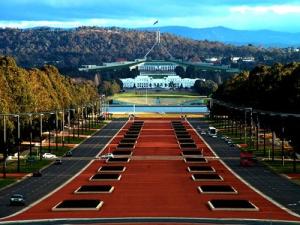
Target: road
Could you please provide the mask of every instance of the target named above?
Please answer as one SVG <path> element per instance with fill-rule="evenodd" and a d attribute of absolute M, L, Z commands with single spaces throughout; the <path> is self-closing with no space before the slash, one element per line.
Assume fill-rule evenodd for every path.
<path fill-rule="evenodd" d="M 252 167 L 240 167 L 240 155 L 239 157 L 240 152 L 237 148 L 229 146 L 225 141 L 218 138 L 213 138 L 207 135 L 203 135 L 203 137 L 207 143 L 211 146 L 217 155 L 236 173 L 255 188 L 290 210 L 300 215 L 300 189 L 298 185 L 279 175 L 274 173 L 258 162 Z M 189 121 L 194 128 L 200 127 L 200 128 L 208 129 L 208 124 L 204 122 L 194 119 L 190 119 Z"/>
<path fill-rule="evenodd" d="M 27 206 L 41 198 L 54 190 L 75 175 L 90 162 L 90 160 L 96 156 L 99 152 L 121 128 L 125 124 L 126 120 L 114 120 L 90 138 L 85 141 L 73 150 L 73 154 L 72 158 L 63 159 L 63 165 L 51 165 L 42 171 L 43 177 L 29 177 L 10 187 L 0 191 L 0 217 L 4 217 L 12 214 L 26 207 L 22 206 L 9 206 L 9 197 L 14 193 L 23 194 L 26 198 L 26 202 Z"/>

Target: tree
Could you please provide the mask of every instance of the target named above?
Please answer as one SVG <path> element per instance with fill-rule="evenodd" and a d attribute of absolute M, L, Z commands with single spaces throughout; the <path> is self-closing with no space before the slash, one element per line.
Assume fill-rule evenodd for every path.
<path fill-rule="evenodd" d="M 197 92 L 201 95 L 209 96 L 210 95 L 217 90 L 218 86 L 214 81 L 209 80 L 205 81 L 201 80 L 196 80 L 195 85 L 194 83 L 194 88 L 196 92 Z"/>
<path fill-rule="evenodd" d="M 183 77 L 185 76 L 185 71 L 183 67 L 181 66 L 176 66 L 175 69 L 175 73 L 180 76 Z"/>

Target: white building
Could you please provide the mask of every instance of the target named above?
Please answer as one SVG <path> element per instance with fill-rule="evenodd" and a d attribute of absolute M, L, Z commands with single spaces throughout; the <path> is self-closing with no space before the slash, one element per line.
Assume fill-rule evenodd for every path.
<path fill-rule="evenodd" d="M 176 88 L 192 88 L 194 85 L 196 80 L 200 80 L 197 78 L 193 79 L 187 78 L 182 78 L 175 73 L 175 69 L 177 65 L 175 63 L 163 62 L 147 62 L 140 66 L 139 67 L 140 75 L 134 78 L 129 78 L 121 79 L 124 88 L 161 88 L 165 89 Z"/>

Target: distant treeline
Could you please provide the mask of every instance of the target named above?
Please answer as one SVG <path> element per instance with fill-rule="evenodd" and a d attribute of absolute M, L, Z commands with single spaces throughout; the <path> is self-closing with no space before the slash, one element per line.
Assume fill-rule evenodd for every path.
<path fill-rule="evenodd" d="M 10 28 L 0 29 L 0 54 L 14 56 L 19 64 L 25 67 L 40 67 L 46 63 L 53 64 L 61 68 L 76 68 L 84 64 L 95 64 L 100 65 L 104 62 L 111 62 L 120 59 L 132 60 L 143 57 L 153 44 L 155 40 L 155 32 L 132 30 L 133 29 L 111 28 L 82 27 L 75 29 L 55 29 L 47 28 L 25 29 L 12 29 Z M 227 45 L 219 42 L 203 41 L 198 41 L 184 38 L 165 33 L 161 37 L 162 43 L 174 57 L 178 59 L 198 61 L 211 57 L 222 57 L 225 63 L 229 63 L 230 56 L 236 56 L 243 57 L 252 56 L 259 60 L 255 63 L 266 63 L 267 61 L 290 62 L 294 60 L 300 59 L 300 53 L 293 53 L 287 54 L 284 50 L 278 49 L 272 49 L 258 48 L 252 45 L 240 46 Z M 153 59 L 163 59 L 168 56 L 167 51 L 157 48 L 148 56 Z"/>

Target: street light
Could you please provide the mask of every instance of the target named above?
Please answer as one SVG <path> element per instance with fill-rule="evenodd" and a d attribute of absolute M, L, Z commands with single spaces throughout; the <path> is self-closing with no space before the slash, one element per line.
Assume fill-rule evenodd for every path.
<path fill-rule="evenodd" d="M 247 111 L 251 111 L 250 112 L 251 126 L 250 124 L 251 128 L 251 137 L 250 137 L 252 140 L 252 108 L 244 108 L 245 112 L 244 131 L 244 140 L 246 145 L 246 138 L 247 134 L 246 136 L 247 128 Z"/>
<path fill-rule="evenodd" d="M 6 115 L 3 115 L 3 141 L 4 150 L 3 155 L 3 178 L 6 178 L 6 166 L 7 150 L 7 144 L 6 146 L 7 142 L 6 144 L 7 140 L 6 127 Z"/>
<path fill-rule="evenodd" d="M 41 113 L 40 114 L 40 147 L 39 151 L 40 155 L 40 160 L 42 160 L 42 141 L 43 127 L 43 115 L 45 114 Z"/>
<path fill-rule="evenodd" d="M 56 138 L 55 136 L 56 144 L 56 153 L 58 150 L 58 111 L 56 111 L 55 114 L 56 119 L 55 120 L 56 129 L 55 130 L 55 134 Z"/>
<path fill-rule="evenodd" d="M 26 115 L 30 116 L 29 117 L 30 132 L 30 153 L 29 154 L 31 159 L 32 155 L 32 114 L 30 113 Z"/>
<path fill-rule="evenodd" d="M 64 122 L 65 124 L 64 119 L 64 108 L 63 111 L 60 111 L 59 114 L 62 114 L 61 126 L 62 132 L 62 137 L 61 140 L 63 148 L 64 146 Z"/>

